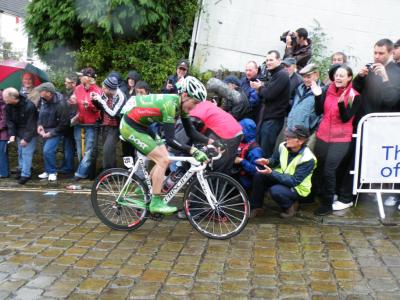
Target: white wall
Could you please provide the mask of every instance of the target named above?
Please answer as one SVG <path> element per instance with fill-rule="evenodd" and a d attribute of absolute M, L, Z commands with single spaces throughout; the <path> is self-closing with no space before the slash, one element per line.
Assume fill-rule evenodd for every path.
<path fill-rule="evenodd" d="M 23 21 L 20 17 L 17 23 L 17 17 L 11 15 L 0 13 L 0 36 L 4 41 L 12 43 L 12 50 L 17 51 L 22 53 L 24 58 L 26 58 L 28 46 L 28 38 L 24 31 L 24 26 Z"/>
<path fill-rule="evenodd" d="M 395 41 L 400 38 L 398 15 L 400 8 L 400 0 L 256 0 L 203 0 L 204 10 L 199 17 L 199 26 L 195 40 L 197 44 L 194 56 L 194 64 L 199 67 L 201 71 L 225 68 L 234 71 L 243 71 L 245 63 L 249 60 L 254 60 L 261 63 L 269 50 L 278 49 L 283 55 L 284 43 L 279 40 L 279 36 L 286 30 L 295 30 L 300 27 L 304 27 L 308 30 L 315 26 L 313 19 L 318 20 L 327 36 L 328 55 L 338 51 L 342 51 L 351 56 L 350 65 L 356 68 L 373 60 L 373 46 L 376 41 L 382 38 L 389 38 Z"/>

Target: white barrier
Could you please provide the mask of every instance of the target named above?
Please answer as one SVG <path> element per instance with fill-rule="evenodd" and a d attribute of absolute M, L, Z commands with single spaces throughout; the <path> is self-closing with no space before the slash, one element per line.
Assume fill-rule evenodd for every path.
<path fill-rule="evenodd" d="M 353 191 L 354 195 L 361 193 L 375 193 L 377 198 L 379 213 L 383 220 L 385 215 L 382 199 L 382 193 L 400 193 L 400 190 L 395 190 L 395 184 L 400 182 L 400 113 L 373 113 L 365 116 L 360 120 L 357 129 L 357 133 L 353 135 L 356 139 L 355 167 L 351 174 L 354 174 Z"/>

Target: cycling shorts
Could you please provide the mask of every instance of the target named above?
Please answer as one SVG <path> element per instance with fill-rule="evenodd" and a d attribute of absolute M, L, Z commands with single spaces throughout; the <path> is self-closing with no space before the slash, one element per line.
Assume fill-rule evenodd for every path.
<path fill-rule="evenodd" d="M 157 147 L 157 143 L 156 142 L 149 134 L 139 131 L 131 126 L 122 118 L 120 124 L 120 128 L 119 128 L 121 136 L 127 141 L 133 145 L 138 151 L 147 156 L 151 151 Z"/>

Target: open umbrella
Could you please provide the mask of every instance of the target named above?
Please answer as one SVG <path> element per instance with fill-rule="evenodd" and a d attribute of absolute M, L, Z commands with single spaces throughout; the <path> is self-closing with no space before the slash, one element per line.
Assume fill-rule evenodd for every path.
<path fill-rule="evenodd" d="M 25 73 L 30 73 L 34 75 L 34 86 L 38 86 L 43 82 L 49 81 L 46 73 L 40 69 L 27 62 L 20 62 L 12 60 L 7 60 L 0 63 L 0 89 L 4 89 L 9 87 L 13 87 L 20 91 L 22 80 L 22 75 Z"/>

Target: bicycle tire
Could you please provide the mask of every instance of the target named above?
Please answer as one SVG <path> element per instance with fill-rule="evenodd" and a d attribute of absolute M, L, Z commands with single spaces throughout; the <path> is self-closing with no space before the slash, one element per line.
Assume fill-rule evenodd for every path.
<path fill-rule="evenodd" d="M 184 194 L 184 209 L 187 217 L 192 226 L 200 233 L 212 239 L 229 239 L 238 234 L 244 229 L 248 222 L 250 210 L 246 192 L 240 184 L 234 179 L 226 174 L 215 172 L 211 172 L 203 175 L 208 184 L 218 203 L 218 207 L 214 211 L 210 206 L 197 178 L 190 183 Z"/>
<path fill-rule="evenodd" d="M 99 174 L 92 186 L 91 195 L 91 200 L 92 206 L 96 215 L 104 224 L 113 229 L 129 231 L 134 230 L 141 226 L 146 220 L 149 214 L 148 205 L 150 198 L 147 186 L 144 181 L 134 174 L 132 177 L 132 181 L 129 186 L 128 194 L 134 190 L 139 185 L 144 195 L 146 205 L 146 209 L 130 207 L 118 204 L 116 201 L 119 194 L 129 176 L 129 171 L 121 168 L 113 168 L 104 171 Z"/>

